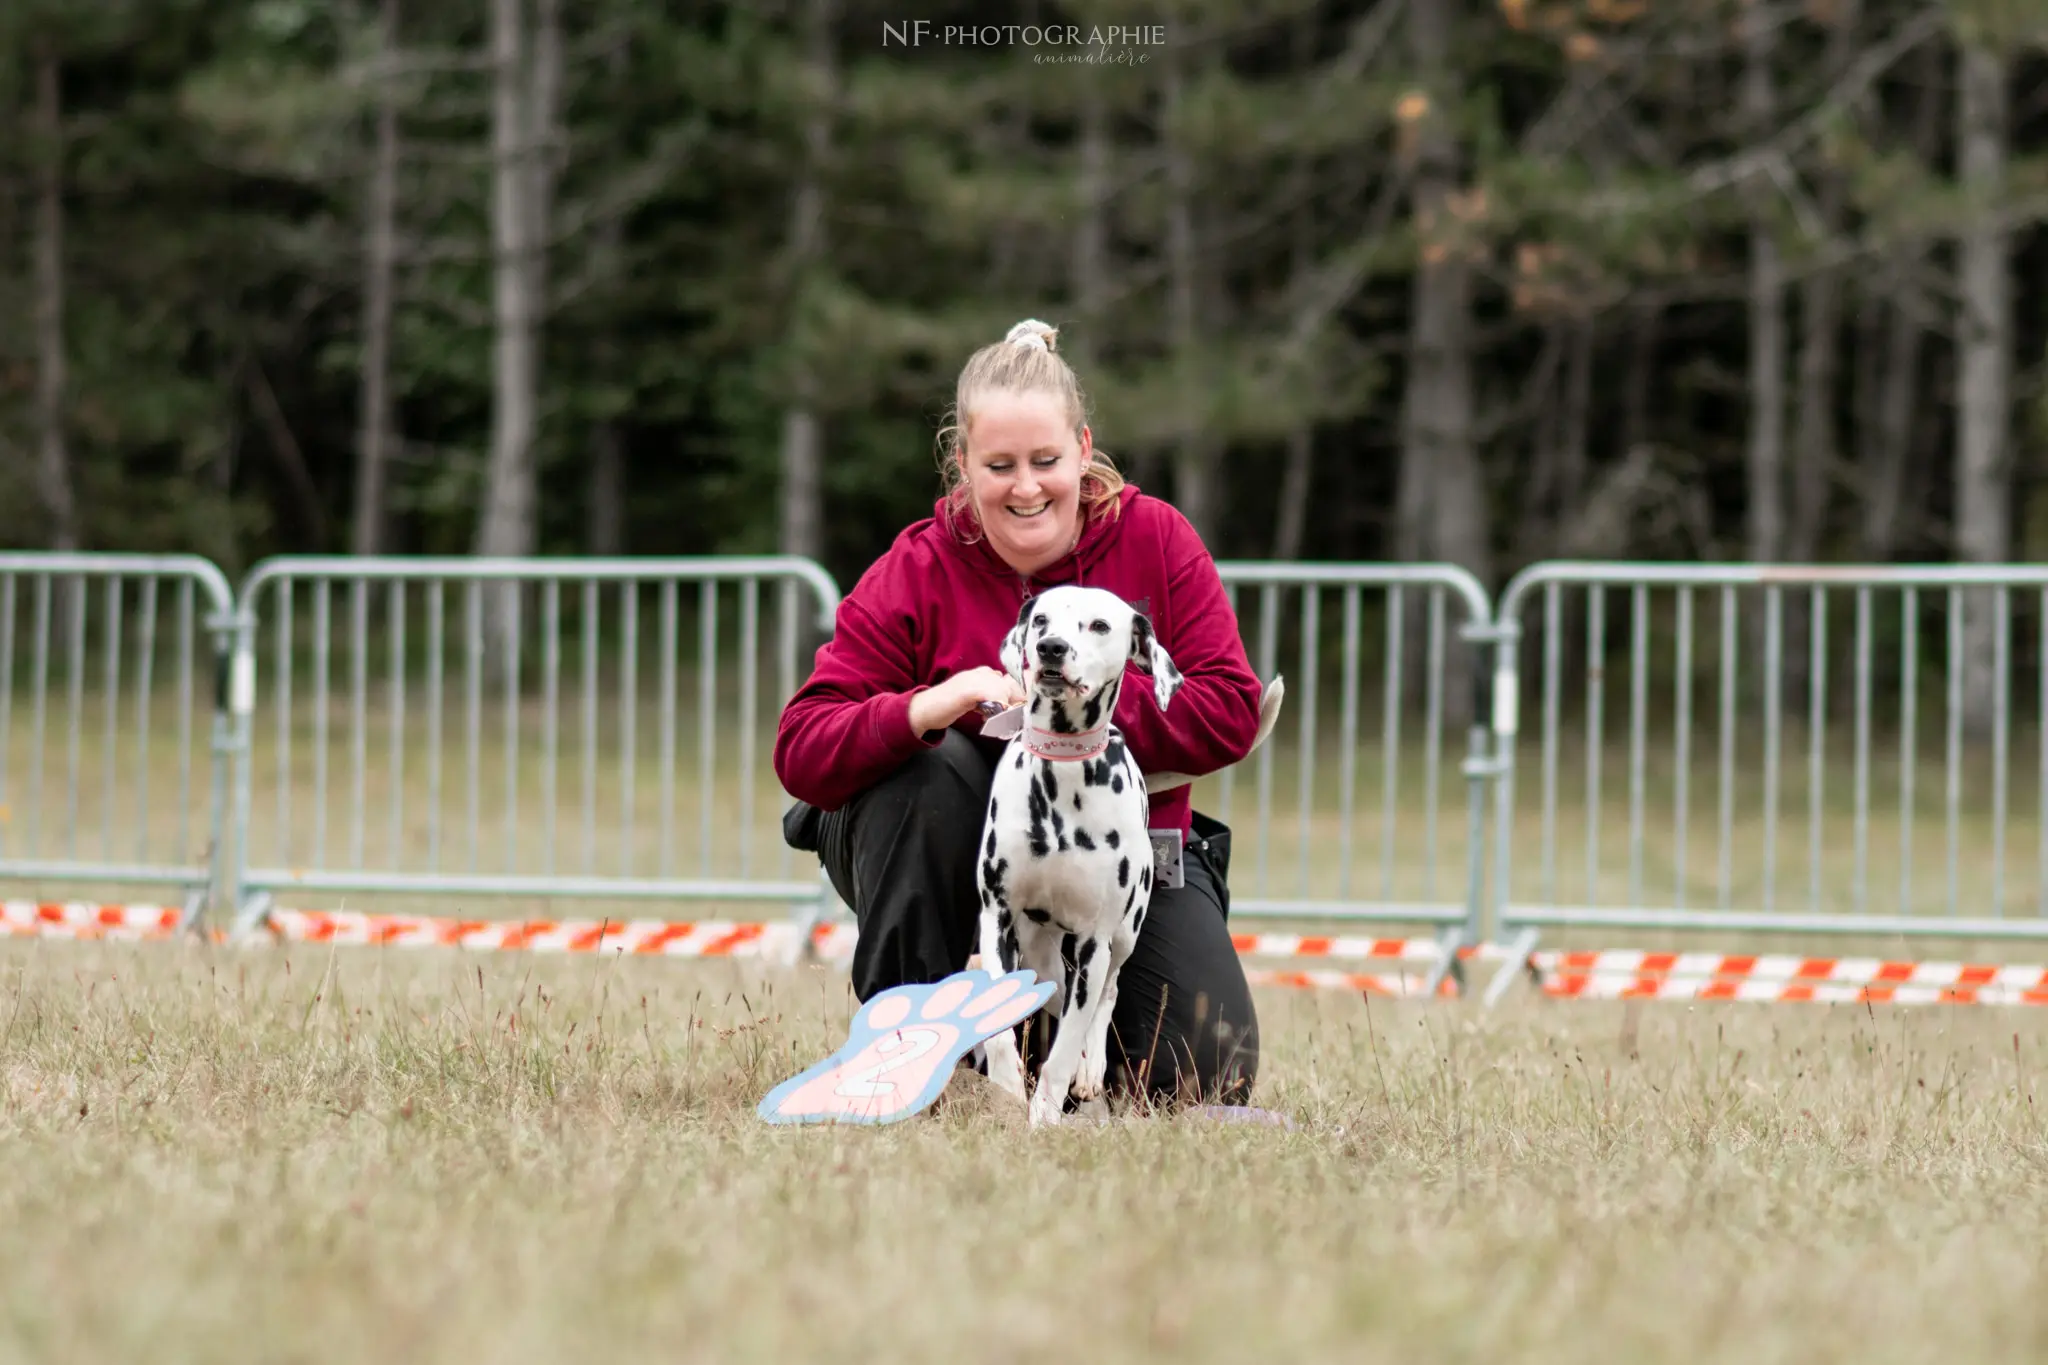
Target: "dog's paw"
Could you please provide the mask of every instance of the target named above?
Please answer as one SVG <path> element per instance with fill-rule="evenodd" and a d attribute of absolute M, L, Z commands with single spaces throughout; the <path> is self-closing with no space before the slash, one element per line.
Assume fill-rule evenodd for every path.
<path fill-rule="evenodd" d="M 1084 1103 L 1101 1097 L 1106 1091 L 1106 1057 L 1091 1052 L 1083 1054 L 1073 1082 L 1069 1088 L 1073 1098 Z"/>
<path fill-rule="evenodd" d="M 855 1013 L 846 1043 L 830 1057 L 776 1087 L 759 1105 L 759 1116 L 773 1123 L 841 1122 L 878 1123 L 904 1118 L 930 1105 L 951 1078 L 959 1059 L 979 1042 L 1003 1032 L 1037 1011 L 1050 993 L 1051 983 L 1034 982 L 1029 973 L 1017 972 L 998 977 L 979 970 L 957 974 L 939 984 L 899 987 L 876 994 Z"/>

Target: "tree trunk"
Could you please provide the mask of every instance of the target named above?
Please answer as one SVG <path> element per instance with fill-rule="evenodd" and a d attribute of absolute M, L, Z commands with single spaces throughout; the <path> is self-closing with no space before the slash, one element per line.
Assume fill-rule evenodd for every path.
<path fill-rule="evenodd" d="M 1787 532 L 1788 558 L 1806 563 L 1816 559 L 1825 530 L 1830 474 L 1836 455 L 1834 406 L 1838 366 L 1838 335 L 1840 327 L 1840 279 L 1831 271 L 1821 271 L 1809 278 L 1802 287 L 1801 332 L 1791 522 Z"/>
<path fill-rule="evenodd" d="M 1838 448 L 1835 414 L 1841 320 L 1841 275 L 1838 268 L 1824 268 L 1809 275 L 1801 291 L 1801 330 L 1792 487 L 1792 521 L 1788 529 L 1789 557 L 1797 562 L 1816 559 L 1825 534 L 1832 472 Z M 1829 18 L 1831 29 L 1822 60 L 1829 80 L 1837 80 L 1853 58 L 1860 6 L 1859 0 L 1834 0 Z M 1830 238 L 1839 231 L 1844 210 L 1845 188 L 1841 174 L 1824 165 L 1816 171 L 1819 219 Z"/>
<path fill-rule="evenodd" d="M 1887 334 L 1891 315 L 1883 288 L 1872 281 L 1860 287 L 1854 312 L 1853 363 L 1849 447 L 1863 457 L 1857 468 L 1858 507 L 1858 556 L 1867 560 L 1871 550 L 1870 515 L 1876 468 L 1875 454 L 1882 424 Z"/>
<path fill-rule="evenodd" d="M 1309 496 L 1313 451 L 1313 431 L 1306 425 L 1300 425 L 1288 433 L 1286 454 L 1279 491 L 1272 556 L 1275 560 L 1292 561 L 1301 558 Z"/>
<path fill-rule="evenodd" d="M 1288 432 L 1285 458 L 1277 502 L 1272 557 L 1281 561 L 1293 561 L 1301 557 L 1310 490 L 1314 447 L 1314 429 L 1306 420 Z M 1297 165 L 1290 176 L 1289 192 L 1300 205 L 1291 220 L 1291 274 L 1297 283 L 1308 278 L 1313 266 L 1315 220 L 1308 167 L 1305 162 Z M 1313 9 L 1302 12 L 1292 27 L 1294 69 L 1306 79 L 1312 66 L 1317 17 Z"/>
<path fill-rule="evenodd" d="M 1165 55 L 1165 121 L 1168 127 L 1165 166 L 1168 197 L 1167 226 L 1170 344 L 1179 385 L 1178 396 L 1183 422 L 1175 443 L 1174 504 L 1214 552 L 1220 506 L 1216 475 L 1220 451 L 1211 423 L 1204 419 L 1200 375 L 1204 362 L 1203 312 L 1206 299 L 1198 252 L 1197 209 L 1198 177 L 1194 159 L 1175 124 L 1181 113 L 1184 57 L 1171 39 Z"/>
<path fill-rule="evenodd" d="M 377 555 L 385 550 L 388 507 L 388 469 L 394 434 L 390 398 L 390 349 L 396 245 L 395 218 L 399 153 L 396 96 L 390 70 L 398 51 L 399 0 L 383 0 L 379 28 L 375 144 L 365 222 L 363 343 L 359 399 L 358 453 L 351 548 L 359 555 Z"/>
<path fill-rule="evenodd" d="M 554 187 L 564 158 L 564 139 L 560 122 L 561 91 L 564 72 L 559 0 L 535 0 L 536 27 L 533 56 L 526 97 L 525 193 L 528 201 L 529 249 L 525 257 L 529 292 L 535 308 L 534 357 L 537 371 L 543 323 L 550 307 L 550 245 L 553 228 Z"/>
<path fill-rule="evenodd" d="M 792 301 L 801 307 L 814 274 L 821 267 L 825 252 L 823 179 L 830 151 L 837 76 L 833 28 L 836 18 L 836 0 L 809 0 L 806 10 L 806 57 L 812 103 L 804 123 L 805 157 L 792 207 L 789 256 Z M 779 542 L 782 553 L 817 558 L 822 555 L 823 456 L 813 356 L 799 351 L 792 379 L 792 401 L 784 416 L 780 457 L 780 509 Z"/>
<path fill-rule="evenodd" d="M 1773 562 L 1782 558 L 1785 541 L 1783 444 L 1786 326 L 1783 311 L 1783 272 L 1771 214 L 1771 189 L 1754 179 L 1747 188 L 1751 207 L 1751 256 L 1749 274 L 1749 387 L 1751 400 L 1747 456 L 1748 556 L 1752 562 Z M 1762 6 L 1752 3 L 1744 20 L 1745 62 L 1742 105 L 1750 137 L 1766 135 L 1775 116 L 1775 93 L 1771 65 L 1773 35 Z"/>
<path fill-rule="evenodd" d="M 62 551 L 79 549 L 80 531 L 65 430 L 67 377 L 63 251 L 64 215 L 62 199 L 64 156 L 59 63 L 54 51 L 46 46 L 37 52 L 34 128 L 38 146 L 34 246 L 34 315 L 38 361 L 35 385 L 34 416 L 38 448 L 38 488 L 48 523 L 51 548 Z"/>
<path fill-rule="evenodd" d="M 1576 519 L 1585 496 L 1590 460 L 1590 430 L 1595 327 L 1592 317 L 1584 316 L 1569 320 L 1565 375 L 1566 392 L 1559 453 L 1558 502 L 1564 522 Z"/>
<path fill-rule="evenodd" d="M 243 368 L 257 423 L 263 430 L 268 447 L 290 492 L 292 509 L 305 546 L 323 550 L 328 543 L 326 516 L 318 490 L 299 444 L 259 359 L 251 352 Z"/>
<path fill-rule="evenodd" d="M 1624 458 L 1651 439 L 1652 428 L 1650 410 L 1661 326 L 1661 308 L 1653 302 L 1637 305 L 1632 327 L 1628 375 L 1625 389 L 1621 449 Z"/>
<path fill-rule="evenodd" d="M 625 554 L 625 464 L 619 419 L 608 412 L 598 420 L 590 436 L 589 480 L 586 492 L 586 552 L 592 556 L 609 557 Z M 595 251 L 604 278 L 609 284 L 623 280 L 623 239 L 620 215 L 607 215 L 597 231 Z M 623 364 L 615 335 L 607 330 L 595 343 L 595 358 L 602 372 L 617 374 Z M 622 86 L 628 75 L 628 45 L 619 41 L 607 54 L 607 71 L 615 87 Z"/>
<path fill-rule="evenodd" d="M 1109 283 L 1109 246 L 1108 213 L 1112 151 L 1105 103 L 1098 83 L 1085 81 L 1081 98 L 1078 173 L 1080 208 L 1073 248 L 1074 308 L 1080 334 L 1074 347 L 1085 368 L 1105 351 L 1102 329 Z"/>
<path fill-rule="evenodd" d="M 625 553 L 624 512 L 624 464 L 618 427 L 614 421 L 607 419 L 598 424 L 592 435 L 587 534 L 588 554 L 610 558 Z"/>
<path fill-rule="evenodd" d="M 1906 529 L 1907 487 L 1918 420 L 1923 328 L 1915 309 L 1910 278 L 1926 257 L 1923 249 L 1908 246 L 1893 256 L 1884 275 L 1886 316 L 1878 391 L 1870 408 L 1875 427 L 1864 445 L 1872 462 L 1866 478 L 1862 539 L 1864 556 L 1872 562 L 1887 562 L 1897 553 Z M 1931 43 L 1922 51 L 1915 83 L 1918 89 L 1913 144 L 1924 165 L 1936 165 L 1942 139 L 1943 65 L 1940 50 Z"/>
<path fill-rule="evenodd" d="M 1959 376 L 1954 540 L 1958 559 L 1975 563 L 1999 563 L 2010 557 L 2011 479 L 2007 445 L 2011 411 L 2012 293 L 2007 232 L 1994 220 L 1995 200 L 2004 187 L 2007 150 L 2007 72 L 2002 58 L 1983 48 L 1965 45 L 1961 54 L 1958 147 L 1962 188 L 1980 206 L 1959 244 L 1960 309 L 1957 325 Z M 1964 711 L 1973 732 L 1989 730 L 1993 695 L 1993 608 L 1991 594 L 1978 591 L 1966 599 Z"/>
<path fill-rule="evenodd" d="M 1408 14 L 1415 65 L 1434 88 L 1431 106 L 1421 121 L 1418 169 L 1412 194 L 1423 254 L 1414 277 L 1407 385 L 1402 422 L 1403 453 L 1401 474 L 1412 519 L 1407 538 L 1414 553 L 1461 564 L 1486 583 L 1493 576 L 1483 484 L 1473 429 L 1471 278 L 1469 262 L 1446 239 L 1457 172 L 1457 150 L 1446 119 L 1454 96 L 1450 80 L 1449 45 L 1452 4 L 1413 5 Z"/>
<path fill-rule="evenodd" d="M 1430 105 L 1418 121 L 1417 164 L 1412 194 L 1420 255 L 1413 280 L 1406 390 L 1402 409 L 1401 506 L 1403 556 L 1461 564 L 1490 589 L 1495 588 L 1487 500 L 1473 426 L 1471 266 L 1454 241 L 1449 221 L 1460 161 L 1448 118 L 1457 98 L 1450 59 L 1450 35 L 1460 7 L 1443 0 L 1408 8 L 1409 34 L 1414 65 L 1429 94 Z M 1470 659 L 1465 649 L 1446 649 L 1446 724 L 1463 725 L 1470 697 Z"/>
<path fill-rule="evenodd" d="M 530 144 L 529 91 L 525 78 L 526 23 L 521 0 L 492 0 L 493 138 L 494 397 L 487 485 L 476 553 L 485 556 L 530 555 L 536 543 L 536 499 L 535 442 L 537 423 L 538 335 L 541 302 L 534 294 L 533 256 L 542 249 L 528 165 L 535 152 Z M 502 613 L 511 609 L 501 603 L 500 627 L 509 626 Z"/>

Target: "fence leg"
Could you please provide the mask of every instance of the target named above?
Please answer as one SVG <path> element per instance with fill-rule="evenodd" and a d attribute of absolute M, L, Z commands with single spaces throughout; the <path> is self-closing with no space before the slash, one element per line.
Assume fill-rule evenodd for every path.
<path fill-rule="evenodd" d="M 240 906 L 230 934 L 231 939 L 237 941 L 247 938 L 265 925 L 275 901 L 270 891 L 259 891 L 247 897 Z"/>
<path fill-rule="evenodd" d="M 232 725 L 231 752 L 233 779 L 232 809 L 220 827 L 222 843 L 232 843 L 221 888 L 221 901 L 232 916 L 230 936 L 238 940 L 266 921 L 272 902 L 268 892 L 247 898 L 243 884 L 248 863 L 248 841 L 252 776 L 251 743 L 256 684 L 255 615 L 244 601 L 236 610 L 228 710 Z"/>
<path fill-rule="evenodd" d="M 799 902 L 792 907 L 797 939 L 792 955 L 792 962 L 800 964 L 817 961 L 816 932 L 819 927 L 837 918 L 833 911 L 838 900 L 828 877 L 821 867 L 819 874 L 819 894 L 814 898 Z"/>
<path fill-rule="evenodd" d="M 1491 1010 L 1521 975 L 1529 969 L 1530 961 L 1538 941 L 1538 930 L 1524 927 L 1509 946 L 1507 958 L 1490 980 L 1483 999 L 1483 1008 Z"/>
<path fill-rule="evenodd" d="M 1436 996 L 1447 976 L 1454 982 L 1456 995 L 1463 996 L 1466 988 L 1466 975 L 1459 952 L 1466 940 L 1465 929 L 1451 925 L 1440 932 L 1437 939 L 1438 956 L 1426 979 L 1424 994 L 1432 998 Z"/>
<path fill-rule="evenodd" d="M 212 832 L 207 882 L 187 899 L 180 924 L 180 930 L 199 930 L 208 911 L 223 906 L 231 910 L 239 899 L 239 843 L 229 837 L 228 810 L 230 778 L 240 771 L 247 737 L 237 718 L 246 712 L 241 657 L 237 647 L 240 634 L 240 615 L 225 607 L 208 615 L 205 623 L 214 638 L 214 700 L 210 740 L 212 758 L 209 797 L 209 827 Z"/>

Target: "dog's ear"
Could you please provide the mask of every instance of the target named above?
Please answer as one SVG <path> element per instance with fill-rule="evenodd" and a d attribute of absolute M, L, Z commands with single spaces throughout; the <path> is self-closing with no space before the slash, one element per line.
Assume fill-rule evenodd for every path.
<path fill-rule="evenodd" d="M 1141 613 L 1133 613 L 1129 662 L 1136 664 L 1152 675 L 1156 702 L 1163 711 L 1182 683 L 1182 675 L 1158 640 L 1147 615 Z"/>
<path fill-rule="evenodd" d="M 1035 593 L 1022 603 L 1016 622 L 1006 634 L 1000 649 L 1000 661 L 1004 670 L 1022 686 L 1024 679 L 1023 645 L 1027 627 L 1038 597 Z"/>

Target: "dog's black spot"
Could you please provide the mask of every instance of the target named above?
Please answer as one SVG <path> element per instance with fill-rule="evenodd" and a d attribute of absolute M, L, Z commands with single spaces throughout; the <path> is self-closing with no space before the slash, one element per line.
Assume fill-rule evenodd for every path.
<path fill-rule="evenodd" d="M 1029 714 L 1034 717 L 1040 714 L 1041 707 L 1045 699 L 1041 696 L 1032 698 L 1030 703 Z"/>
<path fill-rule="evenodd" d="M 1046 818 L 1049 812 L 1049 806 L 1038 783 L 1034 778 L 1027 797 L 1027 809 L 1029 820 L 1027 832 L 1030 850 L 1034 857 L 1043 858 L 1047 856 L 1051 845 L 1047 835 Z"/>
<path fill-rule="evenodd" d="M 1094 729 L 1099 721 L 1102 709 L 1102 694 L 1098 695 L 1089 699 L 1084 708 L 1083 724 L 1086 729 Z"/>
<path fill-rule="evenodd" d="M 1023 914 L 1035 924 L 1043 925 L 1049 923 L 1052 918 L 1050 912 L 1038 907 L 1024 907 Z"/>
<path fill-rule="evenodd" d="M 1120 844 L 1120 835 L 1118 831 L 1111 829 L 1105 834 L 1105 843 L 1112 849 L 1118 848 Z"/>
<path fill-rule="evenodd" d="M 1082 1002 L 1076 998 L 1078 969 L 1077 952 L 1077 937 L 1072 931 L 1063 935 L 1060 946 L 1060 956 L 1062 960 L 1066 1000 L 1063 1012 L 1077 1008 Z"/>
<path fill-rule="evenodd" d="M 1132 919 L 1132 931 L 1134 935 L 1141 932 L 1149 907 L 1150 906 L 1138 908 Z"/>
<path fill-rule="evenodd" d="M 1018 958 L 1018 944 L 1014 929 L 1000 933 L 998 944 L 999 961 L 1004 974 L 1016 970 Z"/>
<path fill-rule="evenodd" d="M 1068 850 L 1068 842 L 1064 833 L 1064 819 L 1057 810 L 1049 810 L 1050 821 L 1056 844 L 1057 851 L 1063 853 Z"/>
<path fill-rule="evenodd" d="M 1082 811 L 1083 807 L 1083 801 L 1081 792 L 1075 792 L 1073 799 L 1073 806 L 1076 812 Z"/>
<path fill-rule="evenodd" d="M 1095 842 L 1086 830 L 1077 827 L 1074 832 L 1073 841 L 1076 847 L 1091 852 L 1095 847 Z"/>
<path fill-rule="evenodd" d="M 998 812 L 998 802 L 992 797 L 989 804 L 988 817 L 992 823 L 996 819 Z"/>
<path fill-rule="evenodd" d="M 997 846 L 997 836 L 993 825 L 989 830 L 986 845 L 986 855 L 991 858 L 995 857 Z"/>
<path fill-rule="evenodd" d="M 1094 954 L 1097 940 L 1092 938 L 1082 941 L 1069 973 L 1071 982 L 1070 993 L 1072 1009 L 1080 1009 L 1086 1006 L 1088 998 L 1088 977 L 1087 968 Z M 1071 934 L 1067 942 L 1073 942 Z"/>
<path fill-rule="evenodd" d="M 1049 802 L 1058 800 L 1057 779 L 1050 765 L 1043 767 L 1041 774 L 1046 798 Z"/>
<path fill-rule="evenodd" d="M 985 860 L 982 867 L 982 875 L 984 888 L 997 903 L 1007 905 L 1007 899 L 1004 888 L 1008 862 L 1006 858 L 998 860 L 994 859 Z"/>
<path fill-rule="evenodd" d="M 1077 732 L 1077 728 L 1064 707 L 1054 706 L 1051 710 L 1051 721 L 1050 730 L 1055 733 L 1070 734 Z"/>
<path fill-rule="evenodd" d="M 1136 898 L 1138 888 L 1132 887 L 1127 893 L 1126 903 L 1124 908 L 1123 917 L 1127 918 L 1131 915 L 1132 908 Z"/>
<path fill-rule="evenodd" d="M 1141 868 L 1140 877 L 1140 884 L 1141 888 L 1149 891 L 1152 883 L 1152 869 L 1149 864 Z"/>
<path fill-rule="evenodd" d="M 998 932 L 1011 930 L 1013 922 L 1011 913 L 1006 907 L 999 911 L 997 918 Z"/>
<path fill-rule="evenodd" d="M 1111 778 L 1110 785 L 1113 793 L 1121 794 L 1124 789 L 1124 781 L 1121 773 L 1114 773 Z"/>
<path fill-rule="evenodd" d="M 1130 882 L 1130 860 L 1127 856 L 1119 859 L 1118 870 L 1118 883 L 1119 887 L 1128 886 Z"/>

